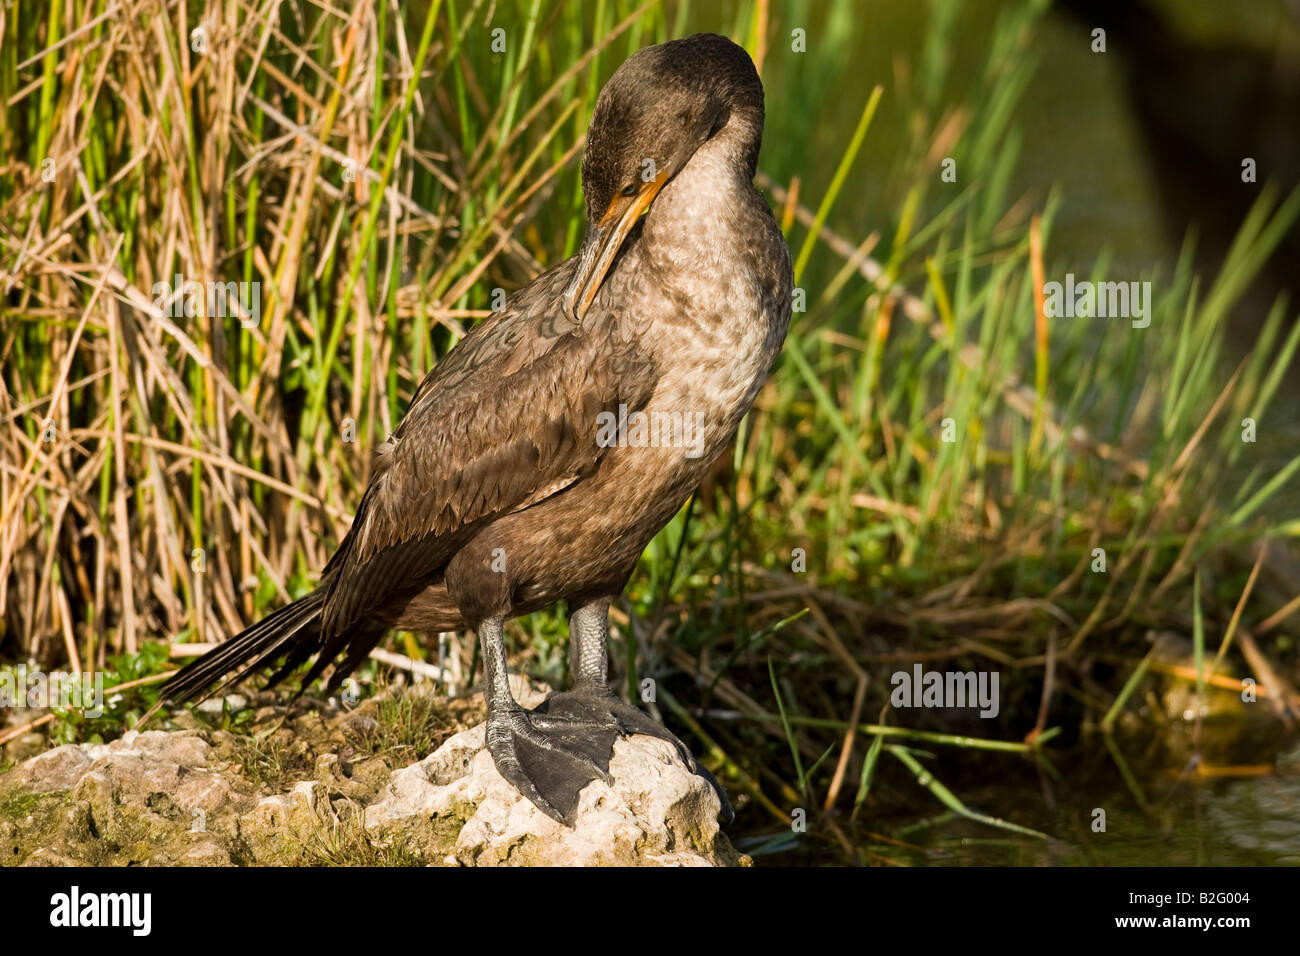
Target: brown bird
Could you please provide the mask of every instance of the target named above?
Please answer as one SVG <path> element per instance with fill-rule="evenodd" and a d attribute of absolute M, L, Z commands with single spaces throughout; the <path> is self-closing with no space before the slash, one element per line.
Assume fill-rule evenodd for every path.
<path fill-rule="evenodd" d="M 790 317 L 793 279 L 788 247 L 764 199 L 753 185 L 764 120 L 763 87 L 745 50 L 720 35 L 698 35 L 637 51 L 602 89 L 591 121 L 582 171 L 588 226 L 579 254 L 541 275 L 466 336 L 423 380 L 396 432 L 377 451 L 377 463 L 351 528 L 309 595 L 275 612 L 180 671 L 164 686 L 163 697 L 177 702 L 198 697 L 233 669 L 232 682 L 279 660 L 273 684 L 317 654 L 304 688 L 335 660 L 330 688 L 356 668 L 389 628 L 429 633 L 473 627 L 481 643 L 487 710 L 487 745 L 501 774 L 553 819 L 571 823 L 584 785 L 607 774 L 613 743 L 620 734 L 645 733 L 673 742 L 690 768 L 705 774 L 678 738 L 641 711 L 620 701 L 607 684 L 607 614 L 649 541 L 668 522 L 726 449 L 781 349 Z M 504 621 L 563 601 L 569 606 L 571 688 L 527 712 L 512 698 L 507 681 Z M 709 775 L 730 818 L 726 796 Z"/>

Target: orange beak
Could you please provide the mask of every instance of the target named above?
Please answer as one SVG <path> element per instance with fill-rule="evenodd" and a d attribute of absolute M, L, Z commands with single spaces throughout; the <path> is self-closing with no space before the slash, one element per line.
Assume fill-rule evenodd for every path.
<path fill-rule="evenodd" d="M 649 207 L 667 181 L 669 175 L 663 170 L 631 196 L 616 195 L 597 225 L 587 236 L 579 253 L 576 270 L 562 297 L 562 308 L 567 317 L 576 324 L 582 323 L 625 239 L 639 218 Z"/>

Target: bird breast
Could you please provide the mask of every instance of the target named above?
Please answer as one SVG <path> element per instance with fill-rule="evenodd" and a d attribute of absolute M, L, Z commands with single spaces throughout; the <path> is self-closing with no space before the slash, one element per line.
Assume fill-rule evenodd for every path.
<path fill-rule="evenodd" d="M 651 210 L 629 266 L 643 277 L 633 309 L 654 315 L 647 341 L 655 352 L 662 375 L 651 404 L 686 413 L 698 413 L 707 424 L 709 449 L 719 454 L 756 397 L 782 345 L 790 318 L 792 279 L 789 250 L 765 202 L 723 143 L 710 142 L 700 149 L 681 172 L 663 190 Z"/>

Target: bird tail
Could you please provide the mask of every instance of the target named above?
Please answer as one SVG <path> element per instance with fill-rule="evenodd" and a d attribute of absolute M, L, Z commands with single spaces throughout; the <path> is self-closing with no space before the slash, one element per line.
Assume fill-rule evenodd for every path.
<path fill-rule="evenodd" d="M 179 703 L 211 696 L 214 684 L 231 671 L 238 670 L 237 674 L 221 685 L 219 691 L 237 682 L 281 657 L 287 658 L 270 682 L 273 686 L 314 653 L 322 649 L 320 617 L 327 591 L 320 589 L 272 613 L 219 646 L 191 662 L 164 684 L 160 694 L 164 699 Z"/>

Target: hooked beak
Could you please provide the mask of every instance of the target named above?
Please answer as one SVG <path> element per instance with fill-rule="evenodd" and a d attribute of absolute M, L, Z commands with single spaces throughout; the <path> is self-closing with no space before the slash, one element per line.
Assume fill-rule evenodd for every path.
<path fill-rule="evenodd" d="M 648 208 L 668 180 L 668 171 L 661 171 L 631 196 L 615 196 L 604 215 L 594 228 L 589 231 L 578 256 L 577 266 L 573 277 L 564 291 L 561 302 L 564 313 L 575 325 L 582 322 L 626 237 L 644 211 Z"/>

